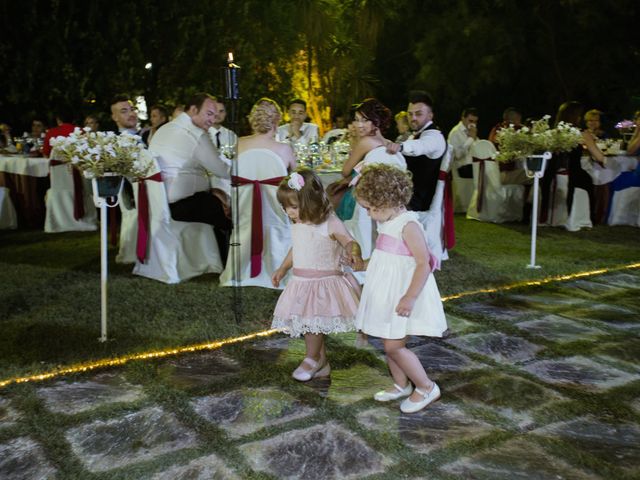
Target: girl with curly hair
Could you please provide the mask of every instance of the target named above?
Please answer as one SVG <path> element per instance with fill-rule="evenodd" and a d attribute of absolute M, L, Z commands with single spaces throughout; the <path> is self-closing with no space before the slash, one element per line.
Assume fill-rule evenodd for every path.
<path fill-rule="evenodd" d="M 341 259 L 355 268 L 363 268 L 360 248 L 333 212 L 319 177 L 312 170 L 304 168 L 296 171 L 282 181 L 277 192 L 277 198 L 293 223 L 291 227 L 292 246 L 282 264 L 272 275 L 273 285 L 277 287 L 291 267 L 292 276 L 278 300 L 274 313 L 272 328 L 279 329 L 294 337 L 304 335 L 306 350 L 305 358 L 293 373 L 293 378 L 299 381 L 308 381 L 316 377 L 329 376 L 330 370 L 325 347 L 324 336 L 329 333 L 353 331 L 355 316 L 360 294 L 360 287 L 352 276 L 342 272 L 340 267 Z"/>
<path fill-rule="evenodd" d="M 356 318 L 356 328 L 368 335 L 382 337 L 389 370 L 394 382 L 393 387 L 375 394 L 373 399 L 384 402 L 407 397 L 399 406 L 403 413 L 417 412 L 440 397 L 439 385 L 429 379 L 418 357 L 406 347 L 407 336 L 414 335 L 441 337 L 447 328 L 446 319 L 436 282 L 432 271 L 436 261 L 428 249 L 423 229 L 416 213 L 405 210 L 412 195 L 413 187 L 409 174 L 392 166 L 384 165 L 373 165 L 365 167 L 354 190 L 358 202 L 378 224 L 378 235 L 373 253 L 367 266 L 367 276 Z"/>

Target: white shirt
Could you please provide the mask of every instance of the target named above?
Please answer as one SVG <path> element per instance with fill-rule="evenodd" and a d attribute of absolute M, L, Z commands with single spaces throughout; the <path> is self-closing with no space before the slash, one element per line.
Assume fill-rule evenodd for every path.
<path fill-rule="evenodd" d="M 281 125 L 277 130 L 276 134 L 276 138 L 278 141 L 285 142 L 293 141 L 299 144 L 310 144 L 313 140 L 318 141 L 318 132 L 319 130 L 316 124 L 304 122 L 300 129 L 302 134 L 300 138 L 294 140 L 290 138 L 289 124 Z"/>
<path fill-rule="evenodd" d="M 209 130 L 209 134 L 212 140 L 213 144 L 217 147 L 217 133 L 220 132 L 219 138 L 221 146 L 228 145 L 235 145 L 237 142 L 237 135 L 231 130 L 223 126 L 221 126 L 218 128 L 212 126 Z"/>
<path fill-rule="evenodd" d="M 422 129 L 415 133 L 407 140 L 402 143 L 402 154 L 406 156 L 419 156 L 424 155 L 432 159 L 439 158 L 445 152 L 446 146 L 446 142 L 442 133 L 436 129 L 424 130 L 434 122 L 429 121 Z"/>
<path fill-rule="evenodd" d="M 475 141 L 474 137 L 469 136 L 468 131 L 461 120 L 450 132 L 448 138 L 448 143 L 453 147 L 453 153 L 454 165 L 457 169 L 466 165 L 472 164 L 472 157 L 470 151 L 472 145 Z"/>
<path fill-rule="evenodd" d="M 158 158 L 158 162 L 161 168 L 169 203 L 172 203 L 191 196 L 198 192 L 210 190 L 209 172 L 220 178 L 229 178 L 229 167 L 221 158 L 209 135 L 205 131 L 193 124 L 190 117 L 185 113 L 181 113 L 177 118 L 159 128 L 151 142 L 149 148 Z"/>

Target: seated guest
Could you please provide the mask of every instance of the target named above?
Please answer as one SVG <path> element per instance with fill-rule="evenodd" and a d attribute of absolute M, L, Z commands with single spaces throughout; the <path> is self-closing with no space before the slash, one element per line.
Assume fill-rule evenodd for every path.
<path fill-rule="evenodd" d="M 51 139 L 59 136 L 68 136 L 73 132 L 76 127 L 75 125 L 71 123 L 73 119 L 72 113 L 66 108 L 60 108 L 55 117 L 57 126 L 49 129 L 45 135 L 42 151 L 43 156 L 49 157 L 52 149 L 50 142 Z"/>
<path fill-rule="evenodd" d="M 584 118 L 586 128 L 585 132 L 587 132 L 591 134 L 595 140 L 606 138 L 604 130 L 601 129 L 601 122 L 600 118 L 602 112 L 596 109 L 592 109 L 585 113 Z"/>
<path fill-rule="evenodd" d="M 168 122 L 168 113 L 166 108 L 163 105 L 157 104 L 150 107 L 150 122 L 151 126 L 141 134 L 142 140 L 145 143 L 148 147 L 153 136 L 161 126 Z"/>
<path fill-rule="evenodd" d="M 0 123 L 0 149 L 5 150 L 10 153 L 15 153 L 17 150 L 13 143 L 13 139 L 11 135 L 11 129 L 9 125 L 5 123 Z"/>
<path fill-rule="evenodd" d="M 408 139 L 411 134 L 408 115 L 406 111 L 401 111 L 394 117 L 398 134 L 395 141 L 396 143 L 400 143 Z"/>
<path fill-rule="evenodd" d="M 179 115 L 185 111 L 185 105 L 183 104 L 175 104 L 174 108 L 170 117 L 170 121 L 176 119 Z"/>
<path fill-rule="evenodd" d="M 208 130 L 213 142 L 218 149 L 225 146 L 232 146 L 236 144 L 237 138 L 236 134 L 231 130 L 225 127 L 223 124 L 226 118 L 226 107 L 221 96 L 216 96 L 217 104 L 218 114 L 214 122 L 213 126 Z"/>
<path fill-rule="evenodd" d="M 342 114 L 338 114 L 333 117 L 332 129 L 323 135 L 322 142 L 328 145 L 337 141 L 342 141 L 347 133 L 347 121 L 346 116 Z"/>
<path fill-rule="evenodd" d="M 84 127 L 86 128 L 90 128 L 92 132 L 96 132 L 100 130 L 100 122 L 99 117 L 95 114 L 89 114 L 85 117 L 84 122 Z"/>
<path fill-rule="evenodd" d="M 228 244 L 228 232 L 233 228 L 228 216 L 229 198 L 226 192 L 210 188 L 209 172 L 220 178 L 228 179 L 230 175 L 228 166 L 221 158 L 208 133 L 208 129 L 212 126 L 217 115 L 216 98 L 205 93 L 197 93 L 188 101 L 186 111 L 170 122 L 160 127 L 151 140 L 150 151 L 158 156 L 158 161 L 167 193 L 172 218 L 177 221 L 205 223 L 213 225 L 222 258 L 226 260 Z"/>
<path fill-rule="evenodd" d="M 627 145 L 627 154 L 632 155 L 636 155 L 640 154 L 640 110 L 635 112 L 634 118 L 635 128 L 634 133 L 632 137 L 629 141 Z"/>
<path fill-rule="evenodd" d="M 260 148 L 270 150 L 280 157 L 284 165 L 289 172 L 295 170 L 296 166 L 296 159 L 292 147 L 287 143 L 280 142 L 275 139 L 277 129 L 282 116 L 282 112 L 279 106 L 274 100 L 263 97 L 254 104 L 248 117 L 253 133 L 248 136 L 240 137 L 238 144 L 238 156 L 247 150 Z"/>
<path fill-rule="evenodd" d="M 138 118 L 137 111 L 133 103 L 127 95 L 120 94 L 113 97 L 110 104 L 111 114 L 112 119 L 116 125 L 117 133 L 127 132 L 133 135 L 139 135 L 140 131 L 138 127 Z"/>
<path fill-rule="evenodd" d="M 290 102 L 288 113 L 290 122 L 281 126 L 277 129 L 277 141 L 285 141 L 294 144 L 308 144 L 318 140 L 318 127 L 316 124 L 305 122 L 307 115 L 307 105 L 305 101 L 300 99 L 295 99 Z"/>
<path fill-rule="evenodd" d="M 29 135 L 31 138 L 36 139 L 44 138 L 46 132 L 46 128 L 44 123 L 40 118 L 35 118 L 32 122 L 31 132 Z"/>
<path fill-rule="evenodd" d="M 514 107 L 508 107 L 503 113 L 503 120 L 492 128 L 489 135 L 488 140 L 495 144 L 497 147 L 496 135 L 499 130 L 508 126 L 513 125 L 516 130 L 522 129 L 522 116 L 521 112 Z"/>
<path fill-rule="evenodd" d="M 470 152 L 471 147 L 478 138 L 477 132 L 478 112 L 476 108 L 467 108 L 462 111 L 460 122 L 450 131 L 448 138 L 448 142 L 453 149 L 453 167 L 457 168 L 458 174 L 461 178 L 473 178 L 472 159 Z"/>

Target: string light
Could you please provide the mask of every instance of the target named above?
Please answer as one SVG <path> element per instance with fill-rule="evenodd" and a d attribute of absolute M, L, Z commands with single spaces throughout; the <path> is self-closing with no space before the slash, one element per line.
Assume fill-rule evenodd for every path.
<path fill-rule="evenodd" d="M 65 375 L 85 372 L 101 368 L 120 366 L 132 361 L 155 359 L 169 356 L 206 350 L 214 350 L 230 344 L 238 343 L 262 337 L 268 337 L 280 331 L 276 329 L 271 329 L 240 336 L 216 341 L 164 350 L 127 355 L 111 359 L 106 359 L 74 365 L 35 375 L 11 378 L 0 381 L 0 388 L 15 384 L 46 380 Z M 622 270 L 640 268 L 640 262 L 619 267 L 600 269 L 572 274 L 555 276 L 533 281 L 524 281 L 502 286 L 463 292 L 441 298 L 443 302 L 478 294 L 493 293 L 531 286 L 538 286 L 555 282 L 564 281 Z"/>

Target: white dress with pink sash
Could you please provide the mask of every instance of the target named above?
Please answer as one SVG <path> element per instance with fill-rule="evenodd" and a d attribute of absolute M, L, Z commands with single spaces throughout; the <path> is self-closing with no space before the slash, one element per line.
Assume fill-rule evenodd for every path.
<path fill-rule="evenodd" d="M 340 258 L 344 248 L 330 236 L 337 228 L 340 233 L 347 234 L 339 219 L 332 214 L 329 220 L 319 225 L 296 223 L 291 226 L 293 263 L 292 276 L 277 302 L 271 328 L 279 329 L 293 337 L 306 333 L 323 334 L 353 331 L 360 292 L 360 288 L 352 275 L 343 273 L 340 268 Z"/>
<path fill-rule="evenodd" d="M 407 223 L 413 222 L 422 227 L 418 220 L 418 215 L 413 212 L 404 212 L 390 221 L 378 224 L 378 238 L 366 272 L 366 280 L 356 318 L 356 328 L 369 335 L 387 339 L 400 339 L 408 335 L 417 335 L 439 337 L 448 329 L 442 303 L 434 276 L 430 274 L 424 287 L 416 300 L 412 313 L 408 318 L 396 315 L 395 310 L 401 297 L 405 294 L 410 284 L 415 268 L 415 260 L 402 238 L 402 231 Z M 432 268 L 437 265 L 431 260 Z"/>

